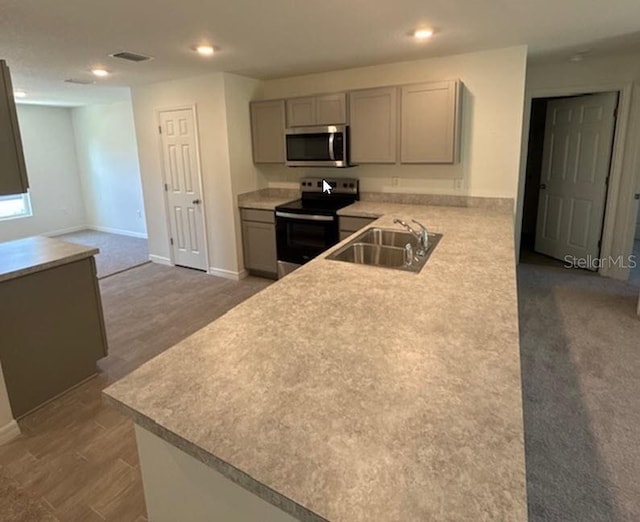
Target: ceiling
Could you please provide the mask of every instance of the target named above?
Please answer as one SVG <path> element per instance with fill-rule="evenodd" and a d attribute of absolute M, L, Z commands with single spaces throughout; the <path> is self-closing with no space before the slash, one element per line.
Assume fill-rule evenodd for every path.
<path fill-rule="evenodd" d="M 367 65 L 432 57 L 521 44 L 527 44 L 532 58 L 569 57 L 572 53 L 588 49 L 596 53 L 600 46 L 610 52 L 620 46 L 640 50 L 639 26 L 640 4 L 638 0 L 443 0 L 323 0 L 233 0 L 110 0 L 105 2 L 82 0 L 47 1 L 37 0 L 0 0 L 0 58 L 6 59 L 11 69 L 15 88 L 28 92 L 26 101 L 63 105 L 98 103 L 127 98 L 129 86 L 224 71 L 265 79 Z M 112 72 L 110 76 L 85 86 L 63 83 L 66 78 L 93 80 L 90 69 L 100 64 Z M 154 60 L 137 64 L 111 58 L 107 54 L 124 50 L 154 56 Z M 206 59 L 191 51 L 193 45 L 207 41 L 217 48 L 216 56 Z M 429 41 L 417 42 L 409 33 L 418 26 L 434 27 L 436 33 Z"/>

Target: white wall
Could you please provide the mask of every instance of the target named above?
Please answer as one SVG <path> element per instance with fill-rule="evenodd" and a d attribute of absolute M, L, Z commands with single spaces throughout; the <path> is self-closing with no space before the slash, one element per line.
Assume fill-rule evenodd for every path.
<path fill-rule="evenodd" d="M 229 152 L 230 173 L 233 199 L 231 203 L 234 217 L 236 240 L 236 253 L 240 267 L 244 267 L 240 214 L 236 204 L 237 195 L 261 188 L 267 187 L 267 178 L 255 167 L 252 158 L 251 127 L 249 105 L 248 101 L 255 98 L 259 92 L 261 81 L 230 74 L 224 74 L 224 81 L 227 128 Z"/>
<path fill-rule="evenodd" d="M 2 368 L 0 365 L 0 444 L 7 442 L 21 433 L 17 424 L 14 420 L 10 405 L 3 374 Z"/>
<path fill-rule="evenodd" d="M 258 188 L 258 175 L 251 164 L 248 102 L 258 84 L 254 81 L 222 73 L 215 73 L 209 75 L 136 87 L 132 88 L 132 99 L 147 221 L 150 255 L 157 260 L 171 258 L 163 189 L 161 148 L 158 130 L 158 110 L 196 106 L 203 185 L 203 204 L 207 224 L 209 263 L 213 271 L 237 276 L 243 270 L 238 248 L 240 237 L 236 232 L 237 220 L 234 190 L 253 190 Z M 233 92 L 229 92 L 229 115 L 226 106 L 225 82 Z M 234 188 L 231 177 L 237 177 Z"/>
<path fill-rule="evenodd" d="M 25 218 L 0 221 L 0 242 L 39 234 L 48 234 L 81 227 L 85 224 L 85 211 L 76 158 L 75 143 L 70 110 L 63 108 L 18 104 L 17 111 L 30 187 L 30 193 L 33 216 Z"/>
<path fill-rule="evenodd" d="M 146 238 L 146 227 L 144 217 L 144 209 L 132 108 L 129 100 L 110 104 L 79 107 L 71 110 L 74 130 L 79 171 L 86 211 L 86 222 L 90 227 L 105 231 L 127 234 Z"/>
<path fill-rule="evenodd" d="M 639 202 L 633 199 L 633 194 L 640 189 L 640 54 L 617 55 L 588 58 L 578 63 L 563 61 L 530 64 L 527 71 L 526 91 L 527 101 L 534 97 L 539 97 L 622 89 L 622 96 L 617 121 L 616 138 L 624 138 L 616 143 L 613 161 L 613 176 L 609 187 L 610 201 L 613 205 L 608 206 L 603 239 L 603 255 L 626 256 L 631 252 Z M 613 269 L 604 273 L 613 277 L 627 279 L 628 270 Z M 524 165 L 521 172 L 521 197 L 524 189 Z M 527 146 L 523 145 L 523 164 Z M 528 113 L 523 124 L 528 125 Z M 519 220 L 516 224 L 519 233 Z"/>
<path fill-rule="evenodd" d="M 463 104 L 463 124 L 461 162 L 456 165 L 363 165 L 342 172 L 335 169 L 289 169 L 279 166 L 259 167 L 272 186 L 289 186 L 288 182 L 297 182 L 302 175 L 324 175 L 358 177 L 363 191 L 463 194 L 476 196 L 515 197 L 517 191 L 526 63 L 526 46 L 509 48 L 408 62 L 404 62 L 267 81 L 263 83 L 262 99 L 281 98 L 328 92 L 459 78 L 464 83 Z M 398 186 L 391 186 L 391 177 L 399 177 Z M 455 180 L 461 180 L 463 185 L 457 188 Z"/>

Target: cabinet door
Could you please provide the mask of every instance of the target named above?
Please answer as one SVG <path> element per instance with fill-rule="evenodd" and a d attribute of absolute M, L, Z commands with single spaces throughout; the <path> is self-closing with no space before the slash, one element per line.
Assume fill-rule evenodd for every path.
<path fill-rule="evenodd" d="M 349 93 L 350 149 L 352 163 L 395 163 L 397 156 L 397 87 L 353 91 Z"/>
<path fill-rule="evenodd" d="M 284 100 L 276 100 L 274 101 L 265 101 L 251 102 L 250 106 L 251 114 L 253 157 L 254 163 L 285 163 L 284 147 L 285 111 Z"/>
<path fill-rule="evenodd" d="M 303 126 L 312 126 L 316 124 L 316 97 L 306 97 L 302 98 L 295 98 L 286 100 L 287 118 L 287 123 L 288 127 Z"/>
<path fill-rule="evenodd" d="M 28 183 L 21 139 L 19 129 L 11 79 L 9 70 L 4 60 L 0 60 L 0 196 L 25 193 L 28 188 Z"/>
<path fill-rule="evenodd" d="M 243 234 L 244 256 L 244 263 L 246 268 L 251 271 L 256 271 L 261 273 L 275 275 L 277 271 L 276 242 L 275 233 L 275 225 L 268 223 L 249 221 L 242 221 Z"/>
<path fill-rule="evenodd" d="M 319 125 L 345 124 L 347 122 L 346 101 L 346 93 L 339 93 L 337 94 L 333 94 L 318 96 L 316 98 L 316 123 Z"/>
<path fill-rule="evenodd" d="M 402 87 L 401 104 L 401 163 L 455 163 L 458 159 L 458 139 L 459 127 L 458 123 L 459 81 L 446 81 L 411 85 Z"/>

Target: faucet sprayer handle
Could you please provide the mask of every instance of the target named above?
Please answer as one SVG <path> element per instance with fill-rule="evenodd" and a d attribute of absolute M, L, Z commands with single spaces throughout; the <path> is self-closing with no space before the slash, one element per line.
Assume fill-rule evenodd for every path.
<path fill-rule="evenodd" d="M 405 265 L 407 266 L 411 266 L 413 262 L 414 254 L 413 249 L 410 243 L 405 244 L 405 252 L 404 250 L 405 260 Z"/>

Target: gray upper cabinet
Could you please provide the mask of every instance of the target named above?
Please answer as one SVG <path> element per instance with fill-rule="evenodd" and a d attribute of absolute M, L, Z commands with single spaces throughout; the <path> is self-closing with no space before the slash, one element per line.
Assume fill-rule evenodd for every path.
<path fill-rule="evenodd" d="M 24 157 L 10 75 L 9 69 L 4 60 L 0 60 L 0 192 L 0 196 L 26 193 L 29 188 Z"/>
<path fill-rule="evenodd" d="M 397 159 L 397 97 L 398 87 L 393 87 L 380 88 L 354 91 L 349 93 L 350 149 L 352 163 L 395 163 Z"/>
<path fill-rule="evenodd" d="M 330 94 L 289 99 L 286 101 L 287 119 L 287 127 L 341 124 L 345 124 L 347 120 L 346 99 L 346 93 L 339 93 L 335 94 Z"/>
<path fill-rule="evenodd" d="M 316 101 L 315 97 L 306 97 L 302 98 L 286 99 L 287 125 L 288 127 L 301 126 L 310 126 L 315 125 L 316 117 Z"/>
<path fill-rule="evenodd" d="M 401 92 L 401 163 L 454 163 L 459 161 L 460 107 L 460 81 L 453 81 L 434 82 L 403 86 Z"/>
<path fill-rule="evenodd" d="M 337 94 L 329 94 L 316 97 L 316 125 L 347 124 L 346 93 L 339 93 Z"/>
<path fill-rule="evenodd" d="M 284 100 L 271 100 L 269 101 L 256 101 L 250 103 L 253 155 L 254 163 L 285 163 L 284 150 L 285 110 L 285 104 Z"/>

